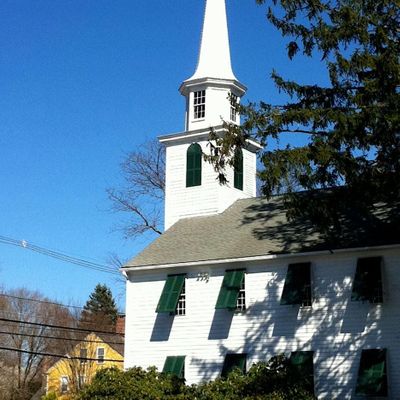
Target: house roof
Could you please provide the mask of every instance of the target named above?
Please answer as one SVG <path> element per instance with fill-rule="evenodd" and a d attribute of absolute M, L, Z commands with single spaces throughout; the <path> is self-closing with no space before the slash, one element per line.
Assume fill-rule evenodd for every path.
<path fill-rule="evenodd" d="M 382 204 L 376 205 L 368 218 L 350 210 L 341 217 L 341 234 L 325 235 L 307 218 L 287 219 L 285 202 L 280 195 L 268 200 L 264 198 L 253 198 L 239 200 L 221 214 L 215 215 L 181 219 L 134 258 L 125 264 L 125 268 L 187 263 L 194 262 L 252 257 L 270 255 L 287 254 L 396 244 L 400 244 L 400 225 L 392 222 L 392 209 Z"/>

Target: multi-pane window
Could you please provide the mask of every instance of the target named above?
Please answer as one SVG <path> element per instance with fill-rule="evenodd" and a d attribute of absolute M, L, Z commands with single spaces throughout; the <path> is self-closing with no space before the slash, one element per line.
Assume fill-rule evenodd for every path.
<path fill-rule="evenodd" d="M 280 301 L 281 305 L 293 305 L 298 304 L 302 306 L 312 306 L 311 275 L 311 263 L 297 263 L 295 264 L 290 264 L 288 268 L 282 296 Z"/>
<path fill-rule="evenodd" d="M 194 119 L 200 119 L 205 117 L 205 105 L 206 93 L 205 89 L 200 91 L 194 92 Z"/>
<path fill-rule="evenodd" d="M 81 364 L 85 364 L 87 361 L 87 357 L 88 353 L 87 352 L 87 348 L 81 348 L 80 351 L 80 362 Z"/>
<path fill-rule="evenodd" d="M 185 315 L 186 313 L 186 300 L 185 285 L 185 281 L 184 281 L 182 289 L 179 296 L 178 301 L 175 312 L 175 315 Z"/>
<path fill-rule="evenodd" d="M 230 354 L 226 354 L 224 362 L 221 373 L 221 377 L 225 378 L 226 377 L 235 369 L 239 369 L 244 375 L 246 372 L 246 366 L 247 354 L 238 354 L 228 353 Z"/>
<path fill-rule="evenodd" d="M 156 313 L 164 313 L 175 314 L 177 310 L 178 303 L 181 296 L 182 290 L 184 289 L 185 279 L 185 274 L 179 274 L 175 275 L 169 275 L 165 283 L 164 288 L 157 306 Z"/>
<path fill-rule="evenodd" d="M 230 116 L 231 121 L 236 122 L 237 120 L 237 114 L 236 105 L 238 101 L 238 97 L 236 95 L 232 94 L 231 95 L 230 103 L 231 101 Z"/>
<path fill-rule="evenodd" d="M 201 146 L 197 143 L 193 143 L 188 147 L 187 154 L 186 179 L 186 187 L 192 187 L 201 185 L 202 171 L 202 151 Z"/>
<path fill-rule="evenodd" d="M 100 364 L 104 363 L 105 355 L 105 348 L 101 347 L 98 347 L 97 350 L 97 363 Z"/>
<path fill-rule="evenodd" d="M 237 310 L 238 303 L 239 293 L 243 285 L 244 279 L 245 270 L 241 269 L 242 270 L 227 270 L 225 273 L 215 308 L 218 309 L 226 309 L 234 311 Z M 242 293 L 244 297 L 244 285 Z"/>
<path fill-rule="evenodd" d="M 63 376 L 61 377 L 60 386 L 60 392 L 63 393 L 67 393 L 68 391 L 68 378 L 67 376 Z"/>
<path fill-rule="evenodd" d="M 356 301 L 368 301 L 371 303 L 383 303 L 382 277 L 382 273 L 381 269 L 382 259 L 381 257 L 370 257 L 358 259 L 355 276 L 353 284 L 351 300 Z"/>
<path fill-rule="evenodd" d="M 359 395 L 369 396 L 386 397 L 388 393 L 386 358 L 386 349 L 370 349 L 366 350 L 362 350 L 356 389 L 356 394 Z"/>
<path fill-rule="evenodd" d="M 243 279 L 238 293 L 237 303 L 236 307 L 236 311 L 243 311 L 246 309 L 245 294 L 245 275 L 243 275 Z"/>
<path fill-rule="evenodd" d="M 184 372 L 185 356 L 168 356 L 165 361 L 162 373 L 167 373 L 175 375 L 180 378 L 184 378 Z"/>

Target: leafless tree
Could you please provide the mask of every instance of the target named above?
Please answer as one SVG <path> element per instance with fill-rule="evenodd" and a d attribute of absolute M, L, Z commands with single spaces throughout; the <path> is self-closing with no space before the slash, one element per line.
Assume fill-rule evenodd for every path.
<path fill-rule="evenodd" d="M 145 143 L 138 148 L 127 155 L 126 159 L 122 162 L 121 167 L 124 183 L 123 187 L 117 188 L 111 188 L 107 189 L 108 196 L 112 203 L 112 210 L 118 212 L 124 212 L 129 214 L 129 220 L 120 227 L 126 237 L 134 237 L 142 234 L 146 232 L 152 232 L 158 234 L 162 234 L 162 219 L 163 215 L 162 204 L 164 198 L 165 184 L 165 148 L 156 139 Z"/>
<path fill-rule="evenodd" d="M 47 324 L 69 326 L 72 322 L 72 318 L 67 309 L 51 303 L 39 293 L 30 291 L 26 289 L 17 289 L 1 294 L 0 316 L 11 321 L 2 321 L 0 339 L 2 350 L 0 350 L 1 370 L 0 390 L 3 400 L 22 400 L 29 399 L 41 386 L 42 374 L 51 361 L 42 354 L 58 352 L 61 341 L 48 338 L 63 335 L 60 331 L 44 326 Z M 25 324 L 31 322 L 37 325 Z"/>

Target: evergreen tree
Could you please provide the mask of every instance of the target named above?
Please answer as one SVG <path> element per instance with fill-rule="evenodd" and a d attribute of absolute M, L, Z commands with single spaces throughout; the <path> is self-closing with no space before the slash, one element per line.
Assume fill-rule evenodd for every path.
<path fill-rule="evenodd" d="M 388 203 L 393 211 L 393 204 L 399 204 L 400 190 L 400 57 L 400 13 L 399 0 L 255 0 L 259 4 L 269 3 L 267 16 L 269 21 L 288 39 L 287 49 L 290 60 L 300 52 L 309 57 L 316 56 L 322 60 L 321 64 L 328 72 L 330 84 L 325 87 L 312 82 L 306 85 L 285 79 L 274 71 L 272 77 L 279 91 L 287 94 L 290 100 L 286 104 L 276 105 L 261 103 L 238 107 L 245 120 L 241 128 L 227 123 L 228 133 L 223 139 L 211 133 L 210 137 L 217 142 L 212 156 L 210 158 L 222 182 L 225 178 L 224 169 L 227 164 L 233 165 L 232 156 L 236 147 L 245 147 L 248 138 L 258 140 L 264 147 L 260 158 L 264 168 L 258 173 L 263 183 L 262 191 L 267 196 L 278 193 L 285 193 L 290 217 L 309 216 L 327 231 L 340 230 L 340 221 L 343 214 L 350 207 L 364 219 L 373 216 L 378 202 Z M 307 139 L 305 146 L 269 150 L 268 145 L 282 133 L 306 135 Z M 301 190 L 311 190 L 315 195 L 315 189 L 331 188 L 328 196 L 301 196 L 294 194 Z M 398 210 L 394 210 L 388 219 L 398 218 Z"/>
<path fill-rule="evenodd" d="M 110 326 L 115 326 L 118 316 L 118 312 L 114 298 L 113 298 L 111 290 L 105 285 L 97 284 L 94 290 L 90 295 L 89 298 L 84 307 L 81 318 L 82 322 L 89 322 L 101 327 Z"/>

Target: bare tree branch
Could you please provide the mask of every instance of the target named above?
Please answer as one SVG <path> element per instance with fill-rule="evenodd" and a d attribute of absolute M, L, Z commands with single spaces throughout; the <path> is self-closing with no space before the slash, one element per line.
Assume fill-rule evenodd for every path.
<path fill-rule="evenodd" d="M 165 185 L 165 149 L 158 141 L 155 140 L 144 143 L 139 149 L 129 153 L 121 165 L 122 174 L 125 182 L 125 186 L 121 188 L 107 188 L 108 197 L 112 203 L 111 211 L 128 213 L 130 217 L 129 221 L 123 224 L 120 228 L 124 233 L 125 237 L 133 237 L 148 232 L 152 232 L 158 234 L 162 234 L 162 200 L 164 199 Z"/>

